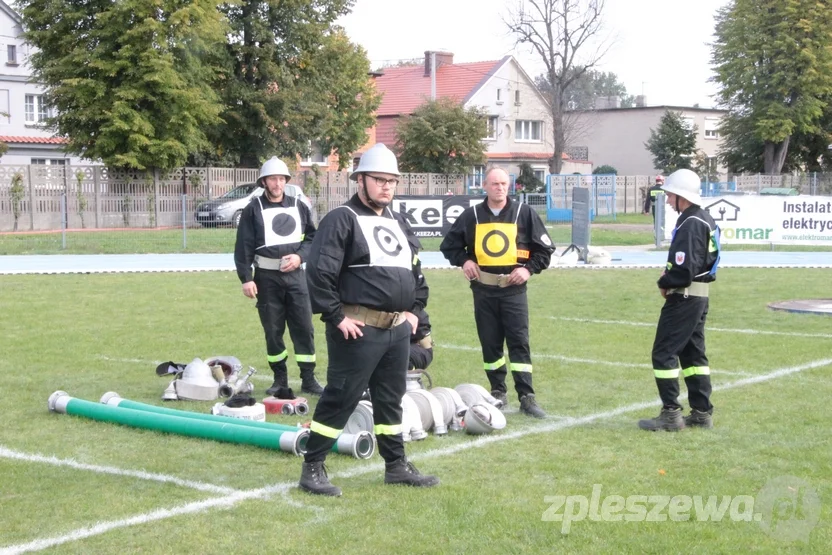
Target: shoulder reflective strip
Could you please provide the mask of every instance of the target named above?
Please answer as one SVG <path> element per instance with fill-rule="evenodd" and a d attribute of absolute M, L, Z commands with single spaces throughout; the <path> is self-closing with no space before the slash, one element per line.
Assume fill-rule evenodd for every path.
<path fill-rule="evenodd" d="M 316 362 L 316 356 L 315 354 L 307 355 L 297 354 L 296 353 L 295 358 L 297 362 Z"/>
<path fill-rule="evenodd" d="M 686 368 L 682 370 L 682 372 L 684 377 L 688 377 L 694 375 L 710 375 L 710 370 L 708 366 L 699 367 L 695 366 L 693 367 Z"/>
<path fill-rule="evenodd" d="M 525 372 L 532 373 L 532 364 L 515 363 L 511 363 L 510 366 L 512 372 Z"/>
<path fill-rule="evenodd" d="M 272 362 L 279 362 L 286 359 L 288 356 L 288 352 L 289 351 L 285 350 L 284 351 L 276 355 L 267 355 L 267 361 L 271 363 Z"/>
<path fill-rule="evenodd" d="M 326 426 L 317 422 L 313 420 L 310 425 L 310 431 L 329 438 L 336 439 L 338 438 L 342 431 L 337 429 Z"/>
<path fill-rule="evenodd" d="M 506 364 L 505 357 L 503 357 L 492 363 L 484 363 L 484 370 L 496 370 L 505 365 Z"/>
<path fill-rule="evenodd" d="M 400 424 L 387 425 L 383 424 L 375 424 L 374 427 L 374 434 L 379 435 L 397 435 L 402 433 L 402 425 Z"/>
<path fill-rule="evenodd" d="M 667 379 L 678 378 L 680 370 L 678 369 L 667 370 L 659 369 L 654 369 L 654 374 L 656 378 Z"/>
<path fill-rule="evenodd" d="M 649 193 L 651 197 L 655 197 L 664 192 L 660 190 L 653 190 Z"/>

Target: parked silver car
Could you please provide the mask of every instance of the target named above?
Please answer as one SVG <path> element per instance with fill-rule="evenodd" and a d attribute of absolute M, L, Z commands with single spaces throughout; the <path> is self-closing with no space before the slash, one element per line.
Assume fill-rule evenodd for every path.
<path fill-rule="evenodd" d="M 262 194 L 263 188 L 253 183 L 238 186 L 218 198 L 203 202 L 198 204 L 195 214 L 196 221 L 205 227 L 212 227 L 231 224 L 235 229 L 238 225 L 243 210 L 253 198 Z M 284 194 L 297 198 L 309 207 L 314 220 L 316 216 L 310 200 L 299 186 L 292 184 L 286 184 Z"/>

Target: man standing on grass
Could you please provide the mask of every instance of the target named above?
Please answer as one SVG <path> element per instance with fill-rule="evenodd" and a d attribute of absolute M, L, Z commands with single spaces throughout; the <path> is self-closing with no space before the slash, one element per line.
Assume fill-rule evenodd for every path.
<path fill-rule="evenodd" d="M 382 144 L 376 144 L 363 154 L 358 167 L 350 177 L 358 182 L 358 192 L 343 205 L 331 211 L 324 217 L 312 246 L 308 263 L 308 281 L 313 310 L 325 322 L 328 354 L 327 385 L 313 415 L 299 486 L 301 490 L 317 495 L 340 496 L 342 490 L 329 482 L 324 464 L 326 458 L 368 386 L 372 397 L 374 428 L 380 454 L 385 461 L 384 483 L 429 488 L 440 483 L 436 477 L 422 474 L 406 459 L 402 433 L 402 398 L 405 394 L 411 336 L 418 330 L 418 319 L 415 313 L 423 309 L 427 291 L 415 251 L 408 240 L 412 231 L 404 216 L 389 209 L 400 175 L 395 154 Z"/>
<path fill-rule="evenodd" d="M 245 296 L 257 300 L 257 308 L 266 339 L 268 363 L 274 374 L 274 383 L 265 393 L 284 399 L 294 399 L 294 394 L 288 386 L 287 365 L 287 352 L 283 337 L 287 322 L 302 380 L 301 393 L 320 395 L 323 389 L 315 377 L 316 360 L 311 309 L 305 274 L 300 265 L 308 255 L 316 230 L 309 208 L 301 201 L 283 193 L 290 176 L 286 163 L 274 156 L 262 166 L 257 185 L 264 188 L 263 194 L 253 199 L 244 209 L 238 226 L 234 258 L 238 276 L 242 283 L 242 291 Z M 256 270 L 252 275 L 252 264 Z"/>
<path fill-rule="evenodd" d="M 511 370 L 522 413 L 538 418 L 545 418 L 545 412 L 537 405 L 532 384 L 532 365 L 529 342 L 529 315 L 526 283 L 532 274 L 537 274 L 548 267 L 554 248 L 545 226 L 537 213 L 528 206 L 511 200 L 508 196 L 509 176 L 502 168 L 491 168 L 484 178 L 483 188 L 487 196 L 486 201 L 467 209 L 458 217 L 441 243 L 440 250 L 453 266 L 461 266 L 473 292 L 475 320 L 482 351 L 485 373 L 490 383 L 491 395 L 507 405 L 507 389 L 506 384 L 507 364 L 502 345 L 507 345 Z"/>
<path fill-rule="evenodd" d="M 709 364 L 705 351 L 705 323 L 709 307 L 709 283 L 715 280 L 719 259 L 719 230 L 709 213 L 701 208 L 700 179 L 692 170 L 681 169 L 670 175 L 662 189 L 667 196 L 666 203 L 680 215 L 673 232 L 666 269 L 658 280 L 659 291 L 665 300 L 658 323 L 652 353 L 652 357 L 655 379 L 663 406 L 658 417 L 639 421 L 639 428 L 651 431 L 677 431 L 689 426 L 711 428 L 713 407 L 710 402 L 711 388 Z M 691 414 L 683 418 L 681 406 L 678 402 L 680 364 L 687 388 Z"/>

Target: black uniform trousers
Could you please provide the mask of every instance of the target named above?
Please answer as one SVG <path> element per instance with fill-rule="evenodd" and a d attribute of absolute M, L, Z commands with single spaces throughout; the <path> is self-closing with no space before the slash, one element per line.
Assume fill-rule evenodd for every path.
<path fill-rule="evenodd" d="M 519 397 L 535 393 L 532 384 L 532 367 L 529 342 L 529 317 L 527 295 L 525 288 L 513 295 L 505 296 L 491 296 L 488 291 L 478 287 L 472 287 L 474 298 L 474 308 L 476 325 L 483 356 L 484 367 L 492 389 L 507 392 L 505 381 L 507 373 L 507 367 L 503 351 L 503 343 L 507 347 L 516 391 Z"/>
<path fill-rule="evenodd" d="M 272 270 L 257 268 L 254 275 L 254 281 L 257 287 L 257 306 L 266 341 L 269 364 L 274 372 L 282 371 L 285 375 L 287 353 L 283 337 L 287 322 L 298 365 L 302 373 L 314 371 L 316 365 L 315 360 L 314 331 L 309 294 L 304 270 L 300 269 L 288 273 Z"/>
<path fill-rule="evenodd" d="M 324 460 L 359 402 L 364 391 L 369 387 L 373 406 L 374 428 L 380 454 L 387 463 L 403 458 L 405 454 L 401 431 L 402 417 L 401 402 L 406 390 L 406 378 L 410 345 L 411 326 L 406 322 L 390 329 L 382 329 L 367 325 L 361 328 L 364 336 L 353 339 L 344 339 L 342 332 L 334 325 L 327 323 L 326 328 L 328 355 L 327 384 L 314 412 L 305 458 L 305 462 L 316 462 Z"/>
<path fill-rule="evenodd" d="M 679 390 L 678 376 L 680 364 L 688 391 L 688 396 L 690 407 L 705 412 L 712 412 L 713 408 L 710 402 L 711 386 L 709 364 L 705 351 L 705 324 L 709 306 L 709 298 L 690 296 L 686 298 L 681 294 L 671 294 L 667 296 L 659 318 L 652 353 L 652 362 L 659 394 L 665 408 L 681 408 L 678 402 Z"/>

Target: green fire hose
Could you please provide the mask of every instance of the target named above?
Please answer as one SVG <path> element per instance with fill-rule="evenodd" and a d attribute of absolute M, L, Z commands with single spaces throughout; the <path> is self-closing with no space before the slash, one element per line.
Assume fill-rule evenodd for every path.
<path fill-rule="evenodd" d="M 306 429 L 277 423 L 249 420 L 210 414 L 206 414 L 167 408 L 129 400 L 121 398 L 118 393 L 108 392 L 103 395 L 100 401 L 104 405 L 173 416 L 211 422 L 218 422 L 260 429 L 284 432 L 306 432 L 302 439 L 301 449 L 304 453 L 309 433 Z M 375 450 L 375 443 L 372 436 L 369 432 L 363 431 L 356 434 L 341 434 L 331 450 L 335 453 L 349 455 L 359 459 L 366 459 L 371 457 Z"/>
<path fill-rule="evenodd" d="M 160 414 L 128 408 L 110 406 L 74 398 L 63 391 L 56 391 L 47 399 L 50 411 L 86 417 L 98 421 L 116 423 L 133 427 L 233 443 L 252 445 L 302 455 L 309 432 L 296 429 L 292 431 L 271 430 L 242 426 L 235 423 L 211 422 L 167 414 Z"/>

